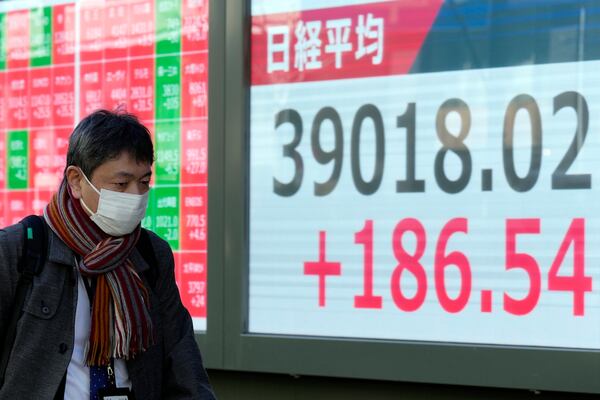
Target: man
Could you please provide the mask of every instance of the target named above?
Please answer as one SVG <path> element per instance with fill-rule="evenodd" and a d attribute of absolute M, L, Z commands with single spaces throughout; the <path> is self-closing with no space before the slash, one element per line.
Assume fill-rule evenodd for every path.
<path fill-rule="evenodd" d="M 64 180 L 43 213 L 48 232 L 47 260 L 39 275 L 35 277 L 23 308 L 3 385 L 0 389 L 0 399 L 94 399 L 117 395 L 140 399 L 214 399 L 194 336 L 191 318 L 181 302 L 174 278 L 173 254 L 167 243 L 151 232 L 146 233 L 155 256 L 154 266 L 135 247 L 141 233 L 140 222 L 146 210 L 153 158 L 153 147 L 148 130 L 131 114 L 102 110 L 93 113 L 80 122 L 70 137 Z M 22 257 L 23 227 L 18 224 L 0 231 L 0 337 L 4 337 L 19 276 L 17 266 Z M 148 279 L 150 268 L 154 268 L 155 279 Z"/>

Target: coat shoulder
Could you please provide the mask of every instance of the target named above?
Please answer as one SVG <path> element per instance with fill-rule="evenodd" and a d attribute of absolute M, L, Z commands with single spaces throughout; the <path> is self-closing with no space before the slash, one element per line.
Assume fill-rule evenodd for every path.
<path fill-rule="evenodd" d="M 4 228 L 0 230 L 0 250 L 3 260 L 17 260 L 22 251 L 24 236 L 24 230 L 21 224 L 18 223 Z"/>
<path fill-rule="evenodd" d="M 148 235 L 150 242 L 158 260 L 160 261 L 162 257 L 172 255 L 172 250 L 170 246 L 167 241 L 158 236 L 157 234 L 150 230 L 147 230 Z"/>

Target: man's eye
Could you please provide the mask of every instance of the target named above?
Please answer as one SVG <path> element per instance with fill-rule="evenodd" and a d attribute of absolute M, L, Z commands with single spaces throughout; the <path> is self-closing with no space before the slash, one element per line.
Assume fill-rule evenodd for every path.
<path fill-rule="evenodd" d="M 150 185 L 150 181 L 149 180 L 147 181 L 141 181 L 141 184 L 145 186 L 149 186 Z"/>
<path fill-rule="evenodd" d="M 128 184 L 128 182 L 115 182 L 114 184 L 119 187 L 126 187 Z"/>

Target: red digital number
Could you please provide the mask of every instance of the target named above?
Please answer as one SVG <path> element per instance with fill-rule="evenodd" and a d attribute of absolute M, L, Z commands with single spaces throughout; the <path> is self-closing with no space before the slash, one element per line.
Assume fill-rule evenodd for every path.
<path fill-rule="evenodd" d="M 541 275 L 539 266 L 534 257 L 528 254 L 516 252 L 516 239 L 519 234 L 540 234 L 540 219 L 506 219 L 506 270 L 517 269 L 522 269 L 527 273 L 530 282 L 528 295 L 521 299 L 515 299 L 504 292 L 504 310 L 515 315 L 525 315 L 531 312 L 537 306 L 541 291 Z"/>
<path fill-rule="evenodd" d="M 590 292 L 592 289 L 592 280 L 590 276 L 585 276 L 585 220 L 582 218 L 576 218 L 571 223 L 548 273 L 548 290 L 553 291 L 569 291 L 573 293 L 573 314 L 576 316 L 584 316 L 584 302 L 585 292 Z M 558 271 L 564 260 L 566 253 L 572 243 L 574 247 L 573 275 L 569 276 L 559 276 Z"/>
<path fill-rule="evenodd" d="M 451 236 L 455 233 L 468 233 L 468 220 L 464 218 L 456 218 L 451 220 L 445 225 L 441 231 L 436 248 L 434 270 L 435 288 L 439 302 L 443 309 L 451 313 L 457 313 L 464 309 L 468 302 L 471 294 L 472 280 L 470 264 L 467 257 L 462 252 L 454 251 L 445 256 L 446 246 Z M 456 266 L 460 272 L 461 280 L 461 284 L 459 293 L 456 299 L 450 298 L 447 293 L 445 281 L 445 269 L 452 265 Z"/>
<path fill-rule="evenodd" d="M 425 228 L 419 220 L 412 218 L 406 218 L 397 223 L 392 234 L 392 247 L 397 264 L 391 275 L 390 284 L 392 298 L 397 308 L 406 312 L 416 312 L 424 304 L 428 289 L 427 275 L 421 260 L 425 252 L 427 241 Z M 434 285 L 439 304 L 448 313 L 458 313 L 465 309 L 470 299 L 473 283 L 471 266 L 468 257 L 460 251 L 452 251 L 446 254 L 448 243 L 452 236 L 458 233 L 468 234 L 468 218 L 454 218 L 447 222 L 441 229 L 436 246 L 434 260 Z M 585 311 L 585 294 L 592 291 L 592 277 L 585 275 L 585 219 L 577 218 L 572 220 L 548 272 L 548 291 L 571 292 L 573 297 L 573 316 L 583 316 Z M 519 235 L 539 235 L 541 231 L 541 221 L 538 217 L 527 219 L 507 219 L 505 227 L 505 270 L 522 270 L 529 280 L 525 296 L 515 297 L 506 292 L 503 293 L 503 309 L 508 313 L 519 316 L 527 315 L 535 309 L 540 299 L 542 282 L 540 266 L 533 255 L 517 250 L 517 240 Z M 366 220 L 362 229 L 354 234 L 355 243 L 363 246 L 363 293 L 354 296 L 354 308 L 382 309 L 382 296 L 374 294 L 374 220 Z M 319 261 L 304 262 L 306 275 L 319 275 L 319 306 L 325 306 L 325 278 L 329 275 L 341 275 L 341 263 L 326 261 L 325 252 L 325 231 L 319 233 Z M 457 294 L 454 298 L 449 295 L 446 280 L 446 273 L 451 266 L 456 267 L 461 277 Z M 571 246 L 573 247 L 573 269 L 570 275 L 559 275 L 559 271 Z M 403 291 L 402 280 L 404 271 L 411 274 L 416 282 L 414 293 L 411 297 L 406 295 L 406 282 Z M 481 312 L 491 312 L 492 290 L 481 290 Z M 416 239 L 416 245 L 412 252 L 405 249 L 403 239 L 408 232 Z"/>
<path fill-rule="evenodd" d="M 363 290 L 363 294 L 354 297 L 354 308 L 373 308 L 377 309 L 382 308 L 382 297 L 373 295 L 373 220 L 366 220 L 363 229 L 355 234 L 355 243 L 364 245 L 364 253 Z"/>
<path fill-rule="evenodd" d="M 424 268 L 419 261 L 424 254 L 426 242 L 426 235 L 424 227 L 418 220 L 411 218 L 407 218 L 399 222 L 394 229 L 393 238 L 393 250 L 398 264 L 394 270 L 391 279 L 391 291 L 394 302 L 399 309 L 408 312 L 414 311 L 420 308 L 425 300 L 427 289 L 427 280 Z M 417 289 L 415 294 L 412 298 L 408 298 L 403 295 L 401 287 L 401 275 L 405 269 L 414 276 L 417 282 Z M 404 249 L 402 243 L 402 238 L 406 232 L 412 232 L 416 236 L 417 242 L 416 248 L 413 255 L 407 253 Z"/>

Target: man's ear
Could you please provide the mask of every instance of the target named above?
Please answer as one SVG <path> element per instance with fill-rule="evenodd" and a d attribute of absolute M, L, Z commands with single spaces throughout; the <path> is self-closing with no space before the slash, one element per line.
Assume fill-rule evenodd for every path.
<path fill-rule="evenodd" d="M 70 187 L 72 195 L 76 199 L 80 199 L 82 196 L 81 186 L 81 182 L 84 178 L 80 169 L 72 165 L 67 168 L 66 172 L 66 176 L 67 182 Z"/>

